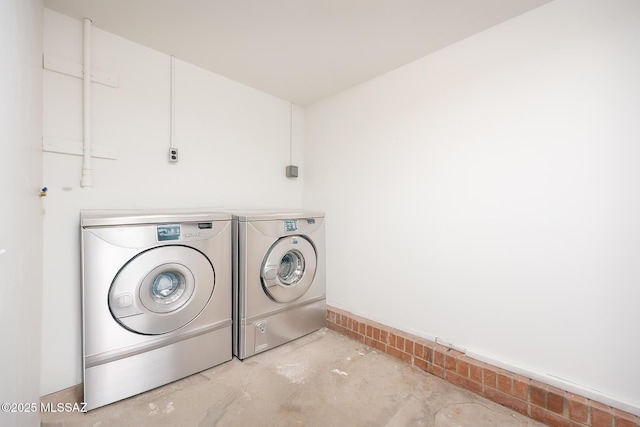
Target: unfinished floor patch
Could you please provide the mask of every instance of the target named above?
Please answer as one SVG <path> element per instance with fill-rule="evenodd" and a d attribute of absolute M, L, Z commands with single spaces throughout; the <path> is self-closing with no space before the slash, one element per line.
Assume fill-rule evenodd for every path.
<path fill-rule="evenodd" d="M 304 376 L 305 370 L 305 366 L 301 363 L 294 363 L 290 364 L 277 365 L 277 373 L 289 379 L 293 383 L 303 383 L 305 379 Z"/>

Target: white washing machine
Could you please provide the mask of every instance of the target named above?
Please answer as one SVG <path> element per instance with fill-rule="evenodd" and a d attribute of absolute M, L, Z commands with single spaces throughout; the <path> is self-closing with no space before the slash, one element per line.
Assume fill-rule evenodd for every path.
<path fill-rule="evenodd" d="M 287 211 L 235 211 L 233 218 L 234 242 L 234 356 L 243 359 L 288 342 L 326 326 L 325 232 L 324 214 L 319 212 Z"/>
<path fill-rule="evenodd" d="M 196 373 L 232 359 L 232 234 L 231 215 L 206 211 L 170 211 L 156 212 L 83 210 L 81 214 L 84 400 L 88 409 L 99 407 Z"/>

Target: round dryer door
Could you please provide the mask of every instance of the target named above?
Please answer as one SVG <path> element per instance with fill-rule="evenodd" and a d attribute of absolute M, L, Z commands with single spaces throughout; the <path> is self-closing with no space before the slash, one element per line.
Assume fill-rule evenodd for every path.
<path fill-rule="evenodd" d="M 279 239 L 270 249 L 264 260 L 261 271 L 261 276 L 263 288 L 269 297 L 274 301 L 284 303 L 293 301 L 301 297 L 308 290 L 312 283 L 316 273 L 317 255 L 314 246 L 303 236 L 288 236 Z"/>
<path fill-rule="evenodd" d="M 109 307 L 114 318 L 127 329 L 140 334 L 153 335 L 165 334 L 185 326 L 198 316 L 208 303 L 213 292 L 215 279 L 214 269 L 208 258 L 198 250 L 185 246 L 169 245 L 150 249 L 135 256 L 120 270 L 112 282 L 109 294 Z"/>

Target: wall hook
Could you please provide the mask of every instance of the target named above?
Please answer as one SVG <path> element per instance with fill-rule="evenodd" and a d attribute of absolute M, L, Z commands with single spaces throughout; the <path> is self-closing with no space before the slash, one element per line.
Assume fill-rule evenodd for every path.
<path fill-rule="evenodd" d="M 47 196 L 48 187 L 47 189 L 47 187 L 43 187 L 40 192 L 40 196 L 43 197 Z"/>

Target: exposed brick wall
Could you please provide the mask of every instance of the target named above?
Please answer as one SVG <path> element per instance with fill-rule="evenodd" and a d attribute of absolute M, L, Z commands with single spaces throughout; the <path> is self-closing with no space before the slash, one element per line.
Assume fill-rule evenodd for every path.
<path fill-rule="evenodd" d="M 425 371 L 550 426 L 555 427 L 640 427 L 640 418 L 634 415 L 586 398 L 473 359 L 458 351 L 389 327 L 329 306 L 327 310 L 328 327 L 359 342 L 400 359 Z"/>

